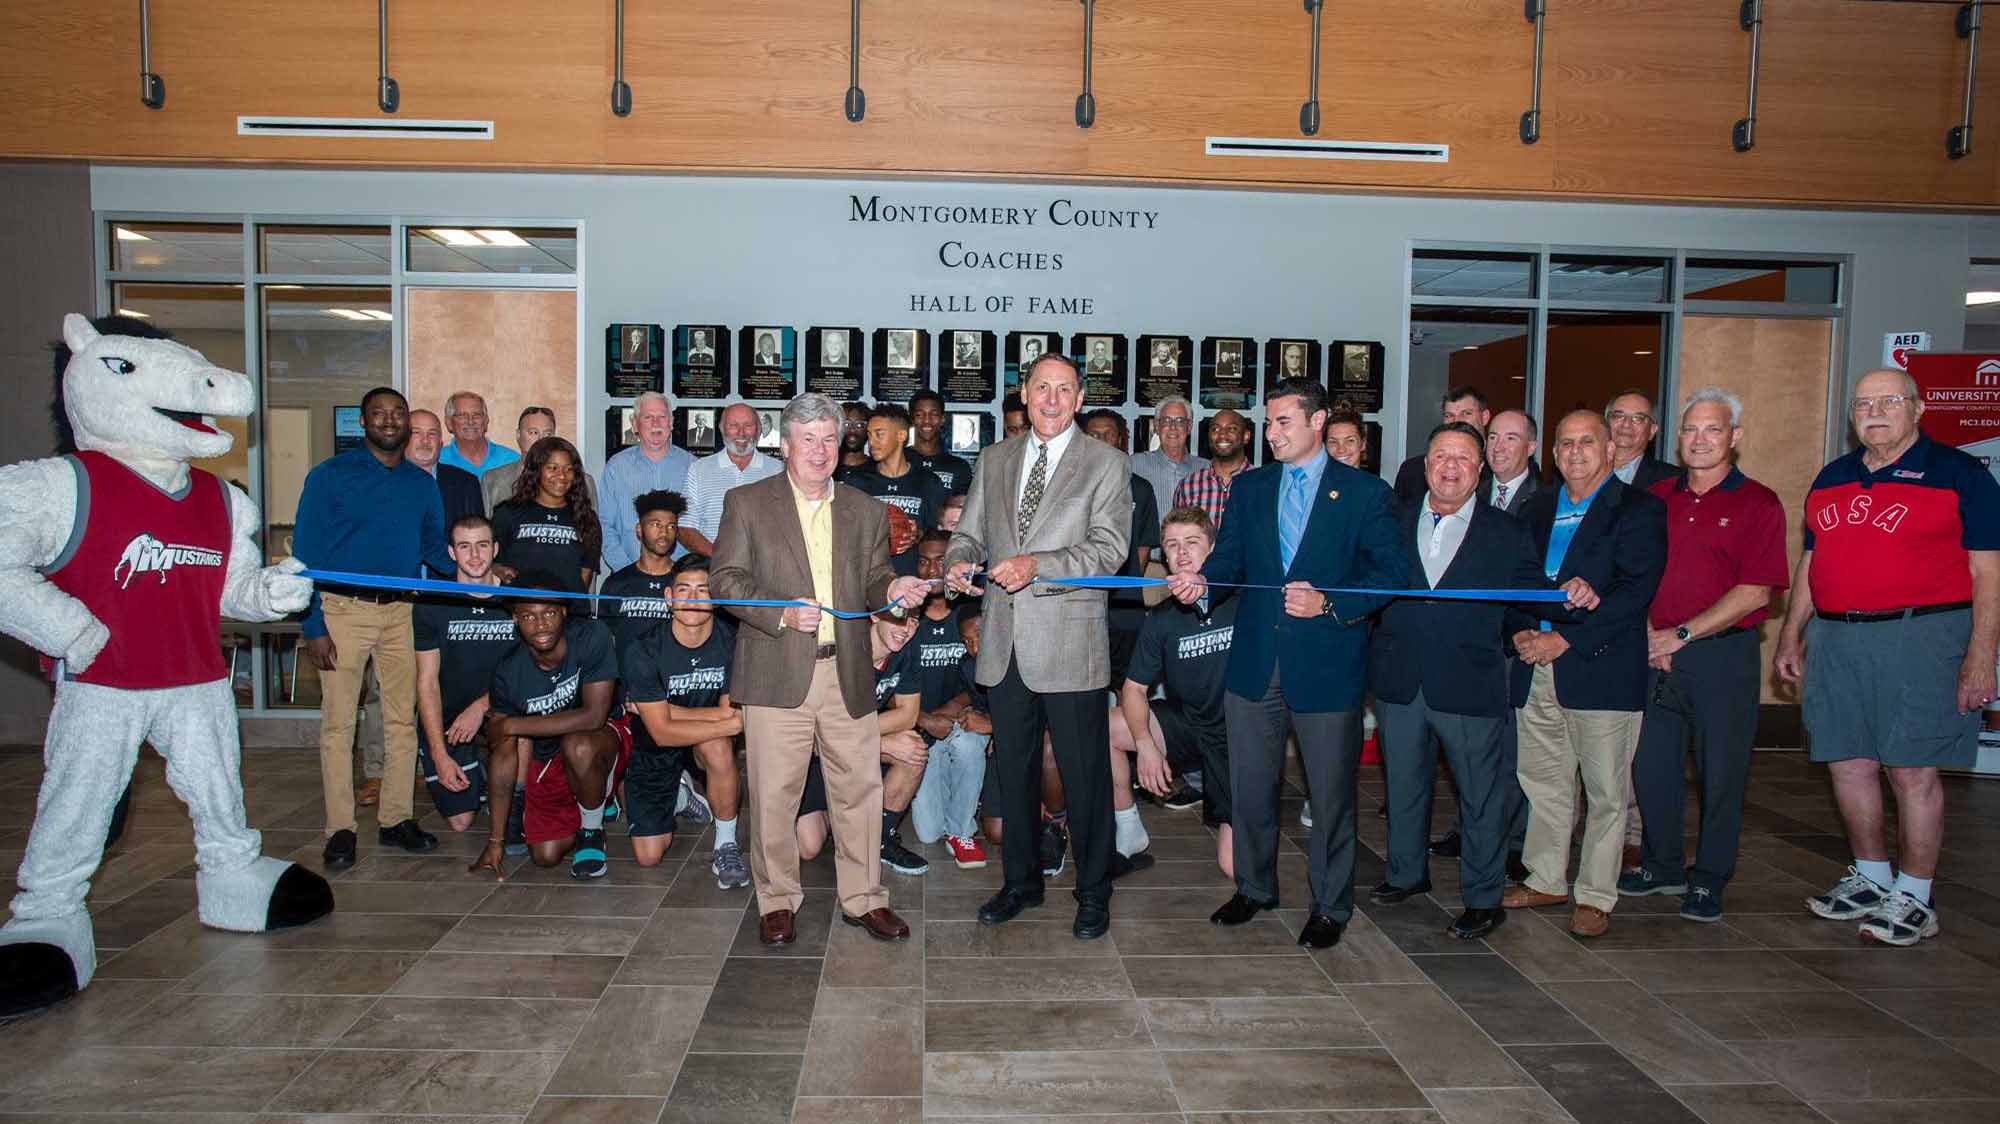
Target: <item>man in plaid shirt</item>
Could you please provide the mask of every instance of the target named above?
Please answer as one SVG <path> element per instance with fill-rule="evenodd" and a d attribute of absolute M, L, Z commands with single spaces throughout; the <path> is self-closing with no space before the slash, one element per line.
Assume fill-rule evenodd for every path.
<path fill-rule="evenodd" d="M 1250 430 L 1248 421 L 1234 410 L 1225 409 L 1213 415 L 1208 424 L 1208 443 L 1211 460 L 1208 466 L 1190 473 L 1176 486 L 1170 507 L 1194 506 L 1205 510 L 1219 528 L 1234 477 L 1250 466 L 1246 445 Z"/>

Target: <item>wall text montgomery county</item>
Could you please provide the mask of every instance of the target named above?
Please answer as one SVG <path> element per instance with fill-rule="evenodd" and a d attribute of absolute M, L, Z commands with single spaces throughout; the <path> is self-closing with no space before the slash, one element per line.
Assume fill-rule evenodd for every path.
<path fill-rule="evenodd" d="M 1068 197 L 1059 197 L 1040 207 L 902 202 L 876 195 L 849 194 L 848 222 L 917 226 L 970 227 L 1018 227 L 1067 231 L 1071 229 L 1157 231 L 1161 212 L 1141 209 L 1088 206 Z M 955 233 L 938 244 L 934 256 L 946 269 L 1007 274 L 1061 273 L 1066 267 L 1065 250 L 1044 246 L 997 244 L 973 232 Z M 1086 317 L 1096 314 L 1096 300 L 1089 295 L 1052 293 L 1008 294 L 911 292 L 907 311 L 914 313 L 975 313 Z"/>

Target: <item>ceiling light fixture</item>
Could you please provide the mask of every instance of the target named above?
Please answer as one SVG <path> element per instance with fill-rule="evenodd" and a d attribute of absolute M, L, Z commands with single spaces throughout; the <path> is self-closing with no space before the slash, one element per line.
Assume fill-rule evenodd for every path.
<path fill-rule="evenodd" d="M 473 232 L 489 245 L 508 247 L 527 247 L 529 243 L 511 230 L 501 229 L 480 229 Z"/>
<path fill-rule="evenodd" d="M 488 245 L 486 241 L 470 231 L 456 228 L 427 228 L 423 232 L 433 239 L 452 246 L 469 246 L 476 247 Z"/>
<path fill-rule="evenodd" d="M 1651 350 L 1635 350 L 1632 355 L 1639 356 L 1650 356 L 1655 353 Z"/>
<path fill-rule="evenodd" d="M 1460 348 L 1461 351 L 1470 351 L 1479 349 L 1479 345 L 1466 345 Z"/>
<path fill-rule="evenodd" d="M 116 315 L 145 320 L 152 318 L 150 314 L 123 307 L 116 309 Z"/>
<path fill-rule="evenodd" d="M 2000 291 L 1984 290 L 1969 291 L 1966 295 L 1966 306 L 1975 306 L 2000 303 Z"/>
<path fill-rule="evenodd" d="M 120 226 L 114 228 L 117 240 L 122 241 L 139 242 L 152 241 L 149 237 L 131 229 Z"/>

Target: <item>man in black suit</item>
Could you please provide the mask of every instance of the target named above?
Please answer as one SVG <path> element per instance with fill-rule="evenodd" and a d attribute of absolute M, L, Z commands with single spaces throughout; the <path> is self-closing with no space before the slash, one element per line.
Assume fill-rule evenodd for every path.
<path fill-rule="evenodd" d="M 1643 491 L 1649 490 L 1654 483 L 1677 477 L 1680 471 L 1674 466 L 1655 457 L 1651 449 L 1660 429 L 1655 404 L 1648 393 L 1635 387 L 1619 392 L 1605 407 L 1604 416 L 1611 433 L 1611 470 L 1622 482 Z"/>
<path fill-rule="evenodd" d="M 1376 904 L 1393 904 L 1430 890 L 1426 846 L 1436 768 L 1432 737 L 1443 745 L 1459 795 L 1461 894 L 1465 909 L 1449 930 L 1454 937 L 1477 940 L 1505 921 L 1500 905 L 1504 885 L 1505 795 L 1512 778 L 1503 777 L 1503 737 L 1511 716 L 1504 603 L 1400 599 L 1384 608 L 1372 638 L 1370 673 L 1387 777 L 1389 805 L 1387 874 L 1370 895 Z M 1480 432 L 1464 422 L 1450 422 L 1432 431 L 1426 457 L 1427 492 L 1418 504 L 1401 509 L 1399 519 L 1412 589 L 1541 587 L 1541 567 L 1524 527 L 1516 519 L 1476 500 L 1484 449 Z"/>
<path fill-rule="evenodd" d="M 1530 811 L 1524 858 L 1531 876 L 1505 893 L 1501 904 L 1512 909 L 1572 901 L 1568 872 L 1569 845 L 1574 825 L 1575 777 L 1582 774 L 1588 812 L 1569 931 L 1586 939 L 1604 934 L 1616 903 L 1629 768 L 1646 699 L 1649 607 L 1666 565 L 1665 506 L 1657 497 L 1618 481 L 1611 472 L 1609 427 L 1599 414 L 1575 410 L 1558 427 L 1552 452 L 1564 484 L 1531 498 L 1522 514 L 1551 582 L 1583 582 L 1602 599 L 1590 613 L 1538 604 L 1534 613 L 1510 608 L 1508 624 L 1517 655 L 1532 671 L 1516 675 L 1513 694 L 1519 731 L 1518 774 Z"/>
<path fill-rule="evenodd" d="M 1465 422 L 1483 434 L 1490 423 L 1492 415 L 1484 392 L 1470 385 L 1460 385 L 1448 389 L 1440 400 L 1440 423 Z M 1406 459 L 1399 467 L 1393 487 L 1396 498 L 1402 507 L 1411 507 L 1422 499 L 1427 487 L 1425 476 L 1425 453 L 1421 451 Z M 1481 486 L 1490 482 L 1482 470 Z"/>
<path fill-rule="evenodd" d="M 443 435 L 441 420 L 432 411 L 419 409 L 409 414 L 410 439 L 405 452 L 406 458 L 436 479 L 442 497 L 447 528 L 464 515 L 486 514 L 479 477 L 456 467 L 440 463 Z"/>

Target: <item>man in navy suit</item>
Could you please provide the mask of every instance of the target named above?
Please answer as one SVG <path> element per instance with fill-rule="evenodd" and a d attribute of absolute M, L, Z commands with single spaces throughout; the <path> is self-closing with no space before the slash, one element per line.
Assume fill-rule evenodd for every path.
<path fill-rule="evenodd" d="M 1334 946 L 1351 915 L 1356 837 L 1355 802 L 1367 631 L 1364 620 L 1387 603 L 1387 597 L 1360 593 L 1324 594 L 1314 587 L 1404 589 L 1409 569 L 1390 488 L 1378 478 L 1330 459 L 1321 440 L 1328 404 L 1323 384 L 1289 378 L 1275 385 L 1267 405 L 1267 437 L 1275 462 L 1243 474 L 1232 486 L 1218 545 L 1200 573 L 1170 577 L 1170 591 L 1186 605 L 1206 594 L 1208 581 L 1269 587 L 1242 590 L 1224 703 L 1231 762 L 1233 852 L 1236 892 L 1210 919 L 1221 925 L 1240 925 L 1280 903 L 1277 878 L 1278 800 L 1287 729 L 1297 735 L 1314 819 L 1307 860 L 1313 908 L 1298 943 L 1317 950 Z"/>
<path fill-rule="evenodd" d="M 1448 931 L 1460 939 L 1479 939 L 1501 924 L 1508 788 L 1503 740 L 1511 718 L 1505 603 L 1401 598 L 1384 609 L 1372 638 L 1370 673 L 1389 789 L 1387 878 L 1370 893 L 1377 904 L 1392 904 L 1431 890 L 1426 849 L 1436 768 L 1432 735 L 1443 745 L 1458 792 L 1462 913 Z M 1543 587 L 1542 565 L 1522 523 L 1476 497 L 1484 451 L 1481 434 L 1466 422 L 1447 422 L 1432 432 L 1425 457 L 1426 491 L 1416 504 L 1401 509 L 1400 535 L 1413 589 Z"/>
<path fill-rule="evenodd" d="M 1533 671 L 1514 678 L 1519 744 L 1518 776 L 1531 808 L 1523 858 L 1531 876 L 1502 897 L 1505 908 L 1550 905 L 1572 900 L 1567 870 L 1578 772 L 1582 773 L 1588 815 L 1573 897 L 1571 933 L 1592 938 L 1606 932 L 1617 897 L 1630 764 L 1647 695 L 1648 610 L 1666 566 L 1665 506 L 1655 495 L 1624 484 L 1612 472 L 1610 426 L 1596 413 L 1576 410 L 1559 423 L 1552 452 L 1564 484 L 1532 497 L 1521 515 L 1543 557 L 1545 575 L 1556 583 L 1582 578 L 1601 600 L 1591 612 L 1537 605 L 1541 620 L 1518 608 L 1508 611 L 1515 652 Z"/>

